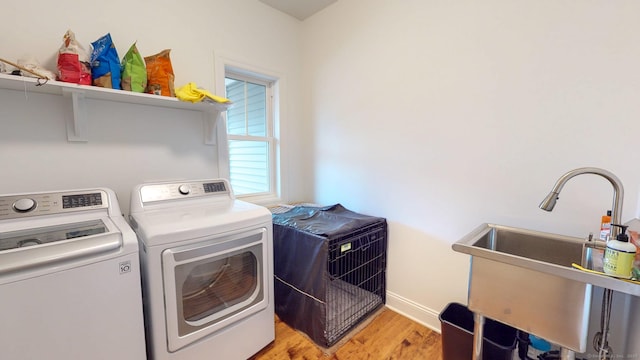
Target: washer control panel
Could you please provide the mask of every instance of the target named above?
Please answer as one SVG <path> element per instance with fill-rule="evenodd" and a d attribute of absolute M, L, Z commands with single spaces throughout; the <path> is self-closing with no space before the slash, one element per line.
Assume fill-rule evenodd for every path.
<path fill-rule="evenodd" d="M 185 198 L 206 197 L 214 196 L 227 198 L 231 198 L 232 194 L 227 181 L 223 179 L 213 180 L 194 181 L 175 183 L 149 184 L 140 187 L 140 196 L 143 203 L 150 203 L 160 201 L 176 200 Z"/>
<path fill-rule="evenodd" d="M 79 192 L 66 192 L 23 194 L 4 196 L 0 196 L 0 220 L 24 217 L 47 215 L 80 211 L 108 208 L 108 195 L 102 190 L 91 190 Z"/>

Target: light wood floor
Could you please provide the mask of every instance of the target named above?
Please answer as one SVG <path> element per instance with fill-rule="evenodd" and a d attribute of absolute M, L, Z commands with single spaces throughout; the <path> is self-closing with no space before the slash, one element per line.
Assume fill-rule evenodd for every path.
<path fill-rule="evenodd" d="M 304 335 L 290 327 L 276 317 L 275 341 L 250 358 L 250 360 L 283 360 L 287 359 L 298 360 L 358 360 L 362 359 L 377 360 L 395 359 L 400 360 L 442 360 L 441 335 L 391 310 L 385 308 L 365 328 L 353 336 L 341 346 L 332 355 L 328 355 Z"/>

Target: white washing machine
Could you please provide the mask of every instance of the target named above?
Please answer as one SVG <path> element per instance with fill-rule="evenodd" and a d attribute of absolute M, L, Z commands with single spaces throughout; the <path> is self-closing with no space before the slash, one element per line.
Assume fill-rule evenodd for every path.
<path fill-rule="evenodd" d="M 130 223 L 138 235 L 143 279 L 143 297 L 149 356 L 155 360 L 193 360 L 208 359 L 245 360 L 274 340 L 273 254 L 271 213 L 265 208 L 235 199 L 229 183 L 224 179 L 164 183 L 141 184 L 132 191 Z"/>
<path fill-rule="evenodd" d="M 15 360 L 50 359 L 54 360 L 119 359 L 146 360 L 138 249 L 136 236 L 122 216 L 115 194 L 109 189 L 101 189 L 4 195 L 0 196 L 0 358 Z"/>

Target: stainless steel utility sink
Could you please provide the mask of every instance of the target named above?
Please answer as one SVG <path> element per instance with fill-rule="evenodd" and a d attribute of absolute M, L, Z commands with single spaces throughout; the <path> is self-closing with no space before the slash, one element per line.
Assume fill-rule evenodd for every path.
<path fill-rule="evenodd" d="M 586 265 L 590 251 L 583 252 L 586 243 L 584 239 L 494 224 L 483 224 L 452 245 L 453 250 L 471 255 L 471 267 L 469 283 L 468 302 L 470 310 L 549 340 L 574 351 L 583 353 L 586 349 L 592 285 L 640 296 L 640 285 L 627 282 L 607 276 L 582 271 L 571 267 L 573 263 Z"/>
<path fill-rule="evenodd" d="M 584 240 L 576 238 L 505 226 L 490 224 L 483 224 L 453 245 L 453 250 L 471 255 L 471 267 L 469 284 L 468 303 L 470 310 L 549 340 L 573 351 L 582 352 L 586 351 L 592 288 L 588 282 L 566 276 L 567 272 L 572 273 L 578 271 L 571 268 L 573 263 L 582 264 Z"/>

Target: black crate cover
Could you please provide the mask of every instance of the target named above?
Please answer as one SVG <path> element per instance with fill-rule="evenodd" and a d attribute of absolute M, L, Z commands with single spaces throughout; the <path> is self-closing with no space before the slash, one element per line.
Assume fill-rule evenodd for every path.
<path fill-rule="evenodd" d="M 386 277 L 387 219 L 355 213 L 337 204 L 325 207 L 297 206 L 286 212 L 273 215 L 274 239 L 275 310 L 281 320 L 306 334 L 319 345 L 328 347 L 334 344 L 351 329 L 385 303 Z"/>

